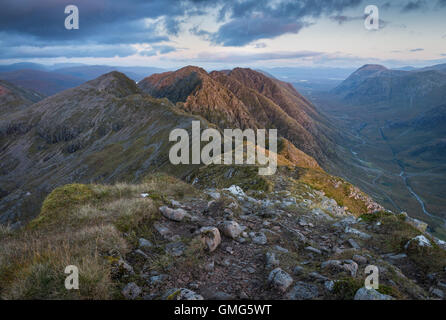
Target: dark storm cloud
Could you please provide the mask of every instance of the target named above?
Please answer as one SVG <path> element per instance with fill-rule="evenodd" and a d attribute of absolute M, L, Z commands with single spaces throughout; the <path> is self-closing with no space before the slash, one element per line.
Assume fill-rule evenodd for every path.
<path fill-rule="evenodd" d="M 290 33 L 297 33 L 303 28 L 310 24 L 306 19 L 313 18 L 317 18 L 323 15 L 339 14 L 346 9 L 358 6 L 363 1 L 359 0 L 344 0 L 326 1 L 302 0 L 273 2 L 265 0 L 248 0 L 243 2 L 235 1 L 223 2 L 225 3 L 219 13 L 219 18 L 221 22 L 225 22 L 212 37 L 213 42 L 226 46 L 242 46 L 256 40 L 264 38 L 274 38 L 283 34 Z M 225 23 L 226 18 L 230 20 Z"/>
<path fill-rule="evenodd" d="M 122 27 L 121 32 L 132 38 L 135 25 L 140 20 L 144 18 L 157 18 L 161 16 L 167 16 L 172 17 L 182 15 L 186 11 L 180 1 L 176 0 L 164 1 L 128 0 L 129 1 L 115 0 L 21 0 L 8 0 L 2 2 L 0 14 L 0 31 L 23 33 L 31 35 L 44 39 L 57 39 L 61 40 L 78 37 L 94 37 L 107 36 L 103 32 L 108 28 Z M 64 27 L 64 21 L 67 15 L 64 13 L 65 5 L 74 4 L 79 8 L 80 22 L 80 29 L 71 31 L 70 35 Z"/>
<path fill-rule="evenodd" d="M 304 27 L 309 25 L 309 23 L 304 22 L 293 19 L 289 19 L 259 16 L 260 17 L 252 17 L 249 19 L 236 19 L 222 26 L 211 38 L 213 42 L 227 46 L 242 46 L 256 40 L 266 38 L 274 38 L 286 33 L 297 33 Z"/>
<path fill-rule="evenodd" d="M 2 1 L 0 13 L 0 29 L 2 52 L 1 57 L 17 55 L 16 57 L 49 57 L 55 56 L 49 51 L 44 51 L 42 47 L 50 47 L 67 46 L 67 50 L 71 51 L 70 56 L 91 56 L 95 57 L 122 56 L 132 54 L 136 51 L 129 44 L 142 43 L 156 43 L 169 40 L 168 36 L 159 34 L 158 29 L 163 28 L 169 34 L 174 34 L 178 32 L 177 18 L 186 15 L 189 11 L 188 3 L 193 5 L 194 1 L 168 0 L 170 1 L 138 0 L 123 1 L 119 0 L 8 0 Z M 77 5 L 79 12 L 79 30 L 66 30 L 64 24 L 67 14 L 64 13 L 65 7 L 71 4 Z M 116 52 L 104 52 L 98 49 L 97 53 L 82 48 L 86 45 L 106 45 L 111 49 L 115 48 Z M 145 18 L 159 19 L 152 24 L 144 22 Z M 37 47 L 33 50 L 29 50 L 32 46 Z"/>
<path fill-rule="evenodd" d="M 117 55 L 133 54 L 134 50 L 129 44 L 141 43 L 158 44 L 164 41 L 169 41 L 169 36 L 181 34 L 180 24 L 191 16 L 201 16 L 208 15 L 210 9 L 218 10 L 218 22 L 222 24 L 216 33 L 192 27 L 191 32 L 206 38 L 216 44 L 227 46 L 241 46 L 260 39 L 271 39 L 287 33 L 297 33 L 303 28 L 311 24 L 310 19 L 326 15 L 341 14 L 344 9 L 356 7 L 363 0 L 282 0 L 273 2 L 265 0 L 217 0 L 211 1 L 201 0 L 31 0 L 3 0 L 0 7 L 0 37 L 0 42 L 2 49 L 1 57 L 11 56 L 44 57 L 54 56 L 50 51 L 43 48 L 58 48 L 66 45 L 72 57 L 90 55 L 98 58 L 100 50 L 96 53 L 83 49 L 86 45 L 116 48 Z M 64 12 L 65 7 L 72 4 L 79 8 L 79 30 L 65 30 L 64 21 L 67 16 Z M 156 48 L 145 52 L 149 55 L 172 52 L 174 48 L 165 49 Z M 145 18 L 152 18 L 155 22 L 147 24 Z M 115 55 L 112 51 L 104 56 Z"/>
<path fill-rule="evenodd" d="M 438 5 L 441 7 L 446 7 L 446 0 L 438 0 Z"/>

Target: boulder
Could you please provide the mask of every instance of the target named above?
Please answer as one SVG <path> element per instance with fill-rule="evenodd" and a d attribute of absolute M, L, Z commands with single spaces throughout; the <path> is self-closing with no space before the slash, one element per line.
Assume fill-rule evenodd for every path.
<path fill-rule="evenodd" d="M 163 206 L 159 208 L 160 211 L 163 215 L 164 216 L 170 220 L 179 222 L 183 220 L 183 218 L 187 215 L 186 211 L 180 208 L 176 209 L 173 209 L 166 206 Z"/>
<path fill-rule="evenodd" d="M 140 295 L 142 291 L 140 287 L 133 282 L 130 283 L 129 283 L 122 289 L 122 293 L 125 298 L 130 300 L 134 300 L 135 299 Z"/>
<path fill-rule="evenodd" d="M 299 281 L 295 285 L 289 293 L 287 297 L 290 300 L 310 300 L 315 298 L 319 295 L 319 291 L 317 286 L 315 285 Z"/>
<path fill-rule="evenodd" d="M 373 289 L 368 289 L 364 287 L 361 287 L 356 293 L 354 297 L 354 300 L 394 300 L 391 296 L 379 293 L 379 292 L 372 288 Z"/>
<path fill-rule="evenodd" d="M 219 245 L 221 242 L 221 238 L 220 233 L 218 229 L 214 227 L 202 227 L 200 230 L 202 243 L 204 244 L 209 252 L 213 252 Z"/>
<path fill-rule="evenodd" d="M 230 238 L 235 239 L 239 237 L 242 231 L 242 230 L 240 226 L 237 222 L 233 221 L 225 221 L 221 224 L 220 229 L 225 236 Z"/>
<path fill-rule="evenodd" d="M 292 283 L 293 281 L 292 277 L 286 272 L 280 268 L 275 268 L 277 269 L 272 270 L 269 275 L 268 277 L 268 281 L 271 285 L 273 287 L 277 290 L 281 292 L 285 292 Z"/>

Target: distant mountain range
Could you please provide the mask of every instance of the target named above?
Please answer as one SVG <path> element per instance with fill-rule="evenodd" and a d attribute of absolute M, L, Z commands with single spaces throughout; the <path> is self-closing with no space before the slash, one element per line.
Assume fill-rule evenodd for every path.
<path fill-rule="evenodd" d="M 117 71 L 124 73 L 134 81 L 138 81 L 151 74 L 165 71 L 164 69 L 153 67 L 126 67 L 99 65 L 67 64 L 57 64 L 50 66 L 32 63 L 16 63 L 16 64 L 0 66 L 0 79 L 1 79 L 28 89 L 37 91 L 49 96 L 57 93 L 77 86 L 85 82 L 96 78 L 106 73 Z"/>

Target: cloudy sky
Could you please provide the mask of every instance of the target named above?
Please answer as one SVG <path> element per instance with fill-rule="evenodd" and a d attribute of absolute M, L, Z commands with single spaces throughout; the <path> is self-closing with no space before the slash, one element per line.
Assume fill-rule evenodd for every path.
<path fill-rule="evenodd" d="M 380 63 L 390 67 L 399 67 L 408 65 L 421 66 L 446 62 L 446 0 L 364 0 L 212 0 L 31 0 L 0 0 L 0 64 L 28 61 L 47 64 L 72 62 L 134 66 L 138 65 L 174 68 L 190 64 L 211 68 L 222 68 L 238 66 L 261 67 L 286 66 L 314 66 L 357 67 L 365 63 Z M 364 27 L 364 10 L 368 4 L 379 7 L 380 29 L 372 31 Z M 65 30 L 65 5 L 77 5 L 79 12 L 79 30 Z"/>

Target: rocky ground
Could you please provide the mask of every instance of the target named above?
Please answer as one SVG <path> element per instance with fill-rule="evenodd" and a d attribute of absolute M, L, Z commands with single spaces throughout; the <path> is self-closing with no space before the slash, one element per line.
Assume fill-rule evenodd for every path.
<path fill-rule="evenodd" d="M 357 198 L 363 202 L 363 213 L 352 213 L 348 207 L 341 206 L 324 192 L 292 178 L 281 169 L 271 178 L 269 191 L 233 185 L 219 187 L 216 179 L 204 174 L 196 176 L 190 184 L 165 175 L 149 176 L 142 184 L 90 185 L 68 185 L 54 190 L 44 202 L 40 215 L 25 228 L 17 230 L 0 229 L 0 297 L 7 299 L 294 299 L 329 299 L 338 300 L 361 299 L 444 299 L 446 291 L 446 244 L 426 232 L 426 225 L 403 214 L 386 211 L 354 187 L 349 189 L 341 180 L 331 177 L 334 187 L 344 190 L 345 201 Z M 80 290 L 64 290 L 65 275 L 62 271 L 67 265 L 80 266 Z M 365 289 L 366 267 L 377 266 L 379 273 L 379 289 Z"/>
<path fill-rule="evenodd" d="M 156 231 L 151 241 L 140 237 L 138 245 L 116 265 L 125 268 L 121 276 L 129 279 L 121 293 L 129 299 L 297 299 L 444 299 L 446 290 L 446 261 L 441 261 L 436 273 L 417 265 L 415 257 L 434 247 L 444 251 L 444 243 L 426 235 L 405 221 L 407 217 L 386 212 L 368 214 L 357 218 L 324 194 L 309 187 L 307 192 L 297 197 L 286 190 L 276 190 L 270 193 L 259 191 L 246 192 L 234 185 L 225 189 L 204 189 L 202 196 L 181 201 L 169 199 L 168 204 L 159 208 L 162 218 L 153 225 Z M 404 225 L 418 236 L 408 240 L 400 250 L 390 251 L 376 242 L 393 222 Z M 379 287 L 377 291 L 364 289 L 365 269 L 369 264 L 379 268 Z M 161 267 L 153 268 L 153 260 L 168 253 Z M 421 229 L 426 226 L 415 225 Z"/>

